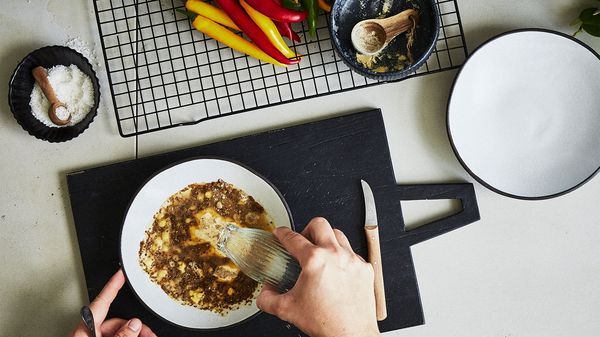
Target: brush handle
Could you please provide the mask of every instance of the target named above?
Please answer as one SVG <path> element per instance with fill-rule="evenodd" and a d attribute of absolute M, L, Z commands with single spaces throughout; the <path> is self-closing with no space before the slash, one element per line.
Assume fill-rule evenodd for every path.
<path fill-rule="evenodd" d="M 367 238 L 368 256 L 369 261 L 372 265 L 374 270 L 374 288 L 376 304 L 376 316 L 378 321 L 384 320 L 387 316 L 387 312 L 385 294 L 382 265 L 379 236 L 378 227 L 376 226 L 365 226 L 365 233 Z"/>

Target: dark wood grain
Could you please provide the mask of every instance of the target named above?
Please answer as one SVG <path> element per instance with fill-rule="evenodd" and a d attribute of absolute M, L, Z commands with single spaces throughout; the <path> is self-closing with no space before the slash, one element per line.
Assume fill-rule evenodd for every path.
<path fill-rule="evenodd" d="M 250 167 L 270 180 L 283 194 L 290 207 L 296 227 L 300 231 L 313 216 L 324 216 L 335 226 L 345 232 L 355 250 L 365 258 L 367 253 L 363 226 L 364 210 L 360 179 L 364 179 L 372 187 L 377 205 L 388 318 L 379 323 L 382 332 L 423 324 L 424 320 L 414 268 L 410 250 L 411 245 L 460 227 L 480 219 L 472 184 L 396 185 L 382 116 L 379 110 L 365 112 L 282 129 L 197 147 L 72 173 L 67 176 L 72 208 L 90 300 L 94 298 L 108 279 L 119 267 L 119 233 L 127 207 L 139 187 L 156 171 L 169 164 L 195 156 L 217 156 L 236 160 Z M 120 292 L 110 311 L 109 316 L 129 318 L 135 316 L 140 318 L 161 337 L 178 336 L 298 336 L 303 334 L 294 327 L 270 315 L 263 313 L 243 324 L 222 330 L 201 332 L 186 330 L 171 325 L 155 316 L 143 306 L 130 289 L 126 288 Z M 464 210 L 455 215 L 405 233 L 400 200 L 447 198 L 462 200 Z"/>

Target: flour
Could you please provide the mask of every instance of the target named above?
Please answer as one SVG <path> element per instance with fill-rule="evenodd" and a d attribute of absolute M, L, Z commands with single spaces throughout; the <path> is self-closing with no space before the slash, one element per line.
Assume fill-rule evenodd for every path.
<path fill-rule="evenodd" d="M 75 65 L 66 66 L 62 65 L 58 65 L 48 69 L 48 79 L 58 99 L 65 104 L 67 111 L 56 111 L 62 115 L 71 115 L 71 121 L 64 126 L 71 126 L 81 122 L 90 111 L 94 104 L 95 93 L 91 79 Z M 55 125 L 47 115 L 51 105 L 36 82 L 30 96 L 30 105 L 33 115 L 41 122 L 49 127 L 64 127 Z"/>

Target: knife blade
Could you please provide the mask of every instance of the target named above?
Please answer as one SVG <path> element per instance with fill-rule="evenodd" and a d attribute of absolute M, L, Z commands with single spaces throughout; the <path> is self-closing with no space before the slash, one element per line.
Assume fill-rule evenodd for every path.
<path fill-rule="evenodd" d="M 376 315 L 378 321 L 384 320 L 387 316 L 387 311 L 386 306 L 382 264 L 379 237 L 377 215 L 375 201 L 373 193 L 370 187 L 366 181 L 361 180 L 361 184 L 363 192 L 365 204 L 365 222 L 364 227 L 367 240 L 368 256 L 368 261 L 372 264 L 374 271 L 374 289 L 376 304 Z"/>
<path fill-rule="evenodd" d="M 364 197 L 365 207 L 365 227 L 377 227 L 378 225 L 376 208 L 375 203 L 374 196 L 370 187 L 366 181 L 362 180 L 361 179 L 361 183 Z"/>

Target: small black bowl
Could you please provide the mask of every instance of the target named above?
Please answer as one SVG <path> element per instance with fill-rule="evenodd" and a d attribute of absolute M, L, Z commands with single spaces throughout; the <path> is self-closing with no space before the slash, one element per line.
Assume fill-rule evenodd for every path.
<path fill-rule="evenodd" d="M 100 93 L 98 79 L 89 61 L 81 54 L 70 48 L 62 46 L 48 46 L 36 50 L 27 55 L 19 64 L 15 70 L 9 82 L 9 104 L 14 117 L 24 130 L 36 138 L 52 142 L 64 142 L 76 137 L 87 129 L 97 113 Z M 38 66 L 49 68 L 58 65 L 68 66 L 74 64 L 91 79 L 94 91 L 94 105 L 84 119 L 75 125 L 63 127 L 48 127 L 41 122 L 33 115 L 30 105 L 30 96 L 35 83 L 32 73 L 32 69 Z"/>
<path fill-rule="evenodd" d="M 435 48 L 440 28 L 439 12 L 435 0 L 378 0 L 374 1 L 354 0 L 339 0 L 334 3 L 330 17 L 330 33 L 337 53 L 348 67 L 359 74 L 368 78 L 383 81 L 389 81 L 398 80 L 413 73 L 425 63 Z M 362 20 L 378 18 L 381 14 L 384 6 L 390 6 L 385 17 L 391 16 L 411 8 L 417 9 L 419 13 L 419 20 L 416 30 L 416 37 L 412 47 L 413 63 L 400 70 L 393 70 L 385 72 L 376 72 L 365 67 L 356 60 L 356 52 L 351 41 L 351 32 L 354 26 Z M 399 34 L 381 53 L 390 53 L 399 52 L 406 54 L 407 34 Z M 395 65 L 388 59 L 383 58 L 378 64 L 392 69 Z"/>

